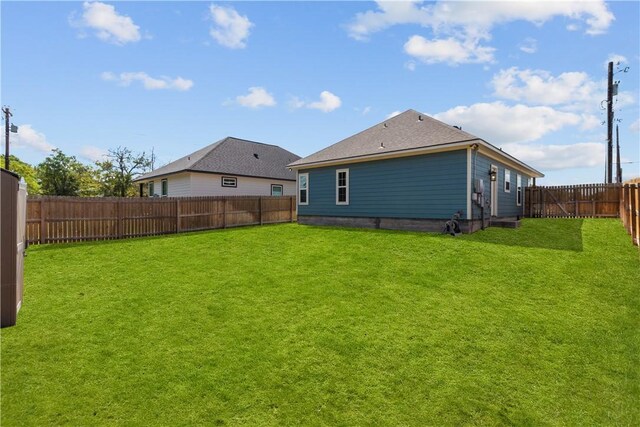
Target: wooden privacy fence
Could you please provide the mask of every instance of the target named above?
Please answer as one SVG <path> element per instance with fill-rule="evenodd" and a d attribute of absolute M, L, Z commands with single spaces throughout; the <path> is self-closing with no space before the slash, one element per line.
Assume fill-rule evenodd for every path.
<path fill-rule="evenodd" d="M 631 236 L 634 244 L 640 246 L 640 179 L 638 182 L 625 184 L 622 187 L 621 191 L 622 195 L 620 203 L 620 214 L 624 227 Z"/>
<path fill-rule="evenodd" d="M 27 239 L 30 244 L 55 243 L 91 240 L 106 240 L 232 227 L 247 225 L 259 225 L 271 223 L 291 222 L 296 219 L 295 196 L 234 196 L 230 197 L 141 198 L 92 198 L 70 197 L 29 197 L 27 204 Z"/>
<path fill-rule="evenodd" d="M 534 187 L 527 187 L 525 191 L 525 216 L 536 218 L 595 218 L 620 217 L 621 184 L 588 184 L 583 185 Z"/>

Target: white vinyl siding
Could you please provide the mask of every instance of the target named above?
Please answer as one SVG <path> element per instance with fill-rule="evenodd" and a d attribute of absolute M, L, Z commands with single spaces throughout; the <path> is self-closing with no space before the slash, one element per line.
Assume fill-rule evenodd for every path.
<path fill-rule="evenodd" d="M 349 169 L 336 169 L 336 205 L 349 205 Z"/>
<path fill-rule="evenodd" d="M 298 175 L 298 205 L 308 205 L 309 201 L 309 173 L 302 173 Z"/>
<path fill-rule="evenodd" d="M 237 187 L 221 187 L 221 181 L 222 175 L 218 174 L 196 173 L 190 173 L 190 196 L 220 196 L 235 195 L 240 196 L 244 195 L 267 196 L 271 195 L 271 184 L 283 185 L 283 195 L 288 196 L 294 196 L 296 193 L 296 181 L 275 180 L 268 178 L 260 178 L 237 176 Z"/>

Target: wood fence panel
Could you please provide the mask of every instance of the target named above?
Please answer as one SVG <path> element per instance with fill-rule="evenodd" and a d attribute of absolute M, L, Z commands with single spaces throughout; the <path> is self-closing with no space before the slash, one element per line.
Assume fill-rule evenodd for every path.
<path fill-rule="evenodd" d="M 89 240 L 107 240 L 240 226 L 294 221 L 295 212 L 295 196 L 262 197 L 254 196 L 163 198 L 93 198 L 36 196 L 28 198 L 26 231 L 29 244 L 70 242 Z"/>
<path fill-rule="evenodd" d="M 622 191 L 622 199 L 620 203 L 620 211 L 623 224 L 628 233 L 631 237 L 634 244 L 640 246 L 640 182 L 624 184 Z"/>
<path fill-rule="evenodd" d="M 617 184 L 588 184 L 570 186 L 526 187 L 525 192 L 525 216 L 537 218 L 587 218 L 616 217 L 620 216 L 621 185 Z"/>

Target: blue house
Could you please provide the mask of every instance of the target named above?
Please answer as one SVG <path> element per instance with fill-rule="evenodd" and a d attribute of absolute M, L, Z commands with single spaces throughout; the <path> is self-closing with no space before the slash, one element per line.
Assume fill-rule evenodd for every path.
<path fill-rule="evenodd" d="M 460 225 L 463 232 L 473 232 L 483 227 L 518 219 L 524 212 L 524 189 L 533 179 L 543 177 L 542 173 L 478 137 L 413 110 L 409 110 L 289 165 L 297 173 L 298 223 L 306 224 L 433 231 L 441 231 L 445 223 L 457 212 L 460 216 Z"/>

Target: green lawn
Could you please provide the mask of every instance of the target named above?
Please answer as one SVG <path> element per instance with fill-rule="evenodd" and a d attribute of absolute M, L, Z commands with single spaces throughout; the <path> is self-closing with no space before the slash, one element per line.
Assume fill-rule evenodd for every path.
<path fill-rule="evenodd" d="M 293 224 L 244 228 L 123 241 L 30 247 L 26 261 L 25 301 L 16 327 L 1 330 L 1 426 L 122 424 L 127 425 L 458 425 L 462 424 L 573 425 L 640 425 L 640 255 L 617 220 L 526 220 L 519 230 L 493 229 L 462 237 L 418 233 L 312 227 Z"/>

